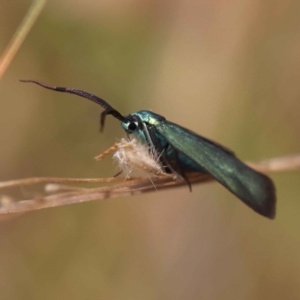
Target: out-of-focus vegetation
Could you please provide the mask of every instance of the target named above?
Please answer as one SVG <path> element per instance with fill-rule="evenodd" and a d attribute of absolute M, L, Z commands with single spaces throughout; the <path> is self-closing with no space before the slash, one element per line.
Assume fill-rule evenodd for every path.
<path fill-rule="evenodd" d="M 299 130 L 300 126 L 300 1 L 294 1 L 193 1 L 115 0 L 111 1 L 53 0 L 47 4 L 38 21 L 1 81 L 0 100 L 0 181 L 35 176 L 103 177 L 115 174 L 116 170 L 109 159 L 97 164 L 92 158 L 109 147 L 124 134 L 117 121 L 108 117 L 104 134 L 99 134 L 99 115 L 102 109 L 86 100 L 70 95 L 51 92 L 33 85 L 19 83 L 18 79 L 38 79 L 54 85 L 76 87 L 99 95 L 125 114 L 142 109 L 151 109 L 173 121 L 211 138 L 233 149 L 243 160 L 256 160 L 300 152 Z M 0 218 L 0 281 L 1 299 L 199 299 L 273 299 L 298 299 L 300 292 L 300 213 L 299 188 L 300 171 L 273 175 L 278 191 L 278 213 L 275 221 L 269 221 L 254 213 L 218 184 L 195 186 L 192 193 L 185 188 L 129 198 L 95 202 L 35 212 L 19 216 Z M 0 0 L 0 52 L 4 49 L 30 5 L 30 1 Z M 39 192 L 28 187 L 18 192 L 25 197 Z"/>

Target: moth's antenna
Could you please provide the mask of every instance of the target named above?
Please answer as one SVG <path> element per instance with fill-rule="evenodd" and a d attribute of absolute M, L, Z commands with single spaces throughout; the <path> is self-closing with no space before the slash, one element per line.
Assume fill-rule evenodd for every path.
<path fill-rule="evenodd" d="M 19 80 L 22 82 L 28 83 L 26 82 L 34 83 L 47 89 L 54 90 L 52 91 L 64 92 L 74 94 L 90 100 L 98 104 L 104 108 L 105 110 L 101 113 L 101 117 L 100 121 L 101 125 L 101 131 L 104 127 L 104 126 L 106 115 L 110 114 L 120 121 L 124 121 L 124 116 L 123 116 L 115 109 L 104 100 L 94 95 L 81 90 L 73 89 L 75 88 L 59 87 L 51 86 L 45 83 L 39 81 L 33 80 Z"/>

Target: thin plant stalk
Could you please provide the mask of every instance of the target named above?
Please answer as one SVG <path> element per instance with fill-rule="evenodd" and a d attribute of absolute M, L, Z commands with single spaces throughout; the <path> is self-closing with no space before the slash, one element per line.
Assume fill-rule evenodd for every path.
<path fill-rule="evenodd" d="M 45 189 L 56 193 L 28 200 L 14 201 L 0 205 L 0 214 L 21 213 L 40 209 L 67 205 L 75 203 L 79 203 L 97 200 L 103 200 L 112 198 L 129 196 L 144 193 L 187 185 L 187 183 L 179 178 L 175 178 L 168 174 L 153 177 L 140 177 L 126 178 L 122 177 L 104 178 L 58 178 L 54 177 L 36 178 L 29 178 L 25 179 L 0 182 L 0 190 L 17 187 L 39 184 L 46 184 Z M 249 162 L 247 164 L 257 171 L 265 173 L 270 173 L 283 171 L 300 170 L 300 155 L 289 156 L 274 158 L 255 163 Z M 214 179 L 210 176 L 196 173 L 191 173 L 188 179 L 193 184 L 197 184 L 211 181 Z M 91 183 L 106 184 L 105 186 L 93 188 L 83 188 L 69 187 L 61 184 L 72 184 Z"/>
<path fill-rule="evenodd" d="M 10 64 L 32 28 L 37 19 L 45 5 L 48 0 L 34 0 L 27 13 L 19 26 L 16 31 L 8 45 L 0 59 L 0 79 L 2 78 L 9 65 Z"/>

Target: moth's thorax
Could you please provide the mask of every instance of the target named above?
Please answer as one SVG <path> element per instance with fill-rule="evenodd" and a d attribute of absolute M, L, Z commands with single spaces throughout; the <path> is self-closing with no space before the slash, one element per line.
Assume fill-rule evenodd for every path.
<path fill-rule="evenodd" d="M 162 116 L 157 114 L 150 111 L 144 110 L 131 114 L 137 116 L 142 120 L 140 121 L 145 122 L 149 124 L 150 125 L 157 125 L 161 122 L 165 120 L 166 119 Z"/>

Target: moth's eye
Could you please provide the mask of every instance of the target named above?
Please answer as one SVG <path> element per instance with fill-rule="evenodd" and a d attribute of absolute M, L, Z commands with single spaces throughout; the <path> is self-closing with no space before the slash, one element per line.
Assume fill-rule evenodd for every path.
<path fill-rule="evenodd" d="M 134 131 L 137 127 L 136 123 L 132 122 L 128 125 L 128 129 L 132 131 Z"/>

